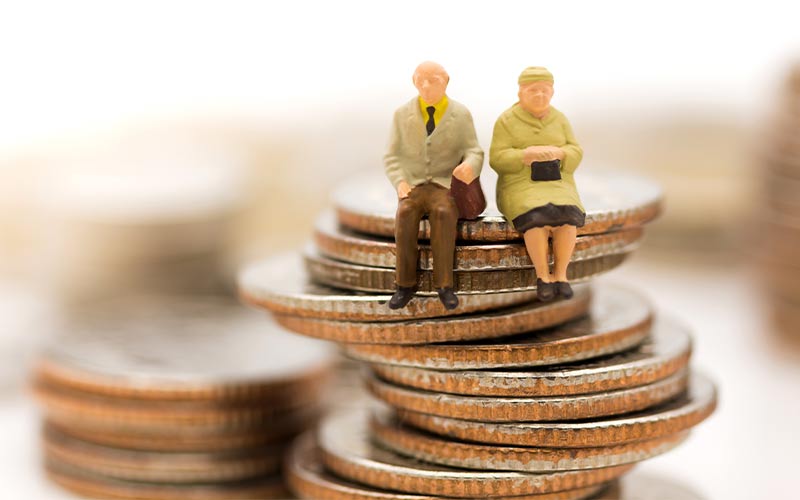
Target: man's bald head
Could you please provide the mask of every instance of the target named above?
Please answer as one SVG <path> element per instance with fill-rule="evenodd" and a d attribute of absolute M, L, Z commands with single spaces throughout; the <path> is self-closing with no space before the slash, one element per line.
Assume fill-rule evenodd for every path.
<path fill-rule="evenodd" d="M 412 77 L 412 80 L 420 95 L 425 102 L 432 105 L 438 103 L 445 95 L 447 85 L 449 82 L 449 76 L 445 69 L 438 63 L 431 61 L 426 61 L 418 65 Z"/>

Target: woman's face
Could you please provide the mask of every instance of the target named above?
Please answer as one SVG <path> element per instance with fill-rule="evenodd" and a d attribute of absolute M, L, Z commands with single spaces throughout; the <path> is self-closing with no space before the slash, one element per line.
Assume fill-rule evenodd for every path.
<path fill-rule="evenodd" d="M 520 84 L 518 96 L 521 107 L 526 111 L 534 115 L 539 116 L 543 115 L 548 111 L 551 99 L 554 93 L 553 84 L 548 81 L 536 81 L 521 85 Z"/>

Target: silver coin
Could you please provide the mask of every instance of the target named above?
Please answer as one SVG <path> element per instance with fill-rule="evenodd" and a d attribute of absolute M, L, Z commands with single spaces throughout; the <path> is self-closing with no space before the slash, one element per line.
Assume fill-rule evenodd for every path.
<path fill-rule="evenodd" d="M 647 385 L 621 390 L 579 395 L 539 397 L 487 397 L 452 395 L 404 388 L 384 382 L 374 377 L 367 380 L 367 387 L 374 396 L 394 408 L 445 417 L 486 422 L 522 422 L 561 421 L 593 419 L 643 410 L 674 398 L 686 390 L 688 382 L 688 371 L 684 369 L 664 379 Z"/>
<path fill-rule="evenodd" d="M 504 293 L 459 296 L 459 307 L 455 310 L 446 310 L 436 296 L 418 296 L 404 308 L 392 311 L 386 304 L 391 296 L 364 293 L 333 288 L 311 282 L 300 255 L 292 254 L 281 254 L 247 266 L 238 276 L 239 294 L 245 302 L 277 313 L 324 319 L 354 321 L 397 321 L 444 317 L 489 310 L 526 303 L 536 299 L 536 292 L 532 290 Z"/>
<path fill-rule="evenodd" d="M 667 403 L 642 411 L 626 415 L 589 421 L 565 422 L 526 422 L 504 423 L 478 422 L 454 418 L 443 417 L 408 411 L 398 411 L 399 419 L 411 426 L 453 439 L 489 444 L 515 446 L 534 446 L 554 448 L 579 448 L 607 446 L 657 438 L 676 434 L 692 428 L 712 414 L 716 407 L 717 398 L 715 386 L 707 377 L 695 373 L 691 377 L 688 390 L 685 394 Z"/>
<path fill-rule="evenodd" d="M 580 234 L 597 234 L 640 225 L 650 221 L 661 212 L 662 190 L 658 184 L 633 174 L 605 171 L 592 171 L 591 167 L 582 167 L 575 176 L 582 202 L 586 210 L 586 224 L 578 230 Z M 363 233 L 387 236 L 394 236 L 394 219 L 397 206 L 397 196 L 388 180 L 381 173 L 371 172 L 351 178 L 336 189 L 332 197 L 340 223 Z M 495 197 L 496 173 L 486 168 L 481 180 L 488 205 L 482 217 L 474 221 L 459 221 L 458 239 L 466 241 L 504 241 L 521 239 L 521 235 L 509 224 L 496 208 Z M 420 236 L 426 239 L 431 235 L 428 221 L 422 221 Z"/>
<path fill-rule="evenodd" d="M 584 316 L 588 311 L 591 295 L 589 285 L 575 285 L 574 296 L 568 300 L 562 298 L 548 302 L 534 301 L 522 305 L 479 314 L 467 314 L 462 316 L 397 322 L 354 322 L 314 319 L 279 314 L 275 314 L 276 321 L 294 332 L 337 342 L 352 343 L 410 345 L 502 337 L 557 325 Z"/>
<path fill-rule="evenodd" d="M 368 434 L 368 410 L 361 409 L 333 415 L 323 420 L 318 431 L 319 444 L 324 464 L 332 472 L 340 477 L 379 488 L 421 494 L 454 497 L 487 498 L 499 496 L 524 495 L 568 490 L 600 484 L 616 478 L 630 470 L 631 466 L 621 466 L 590 470 L 534 474 L 530 473 L 466 470 L 435 465 L 404 457 L 373 445 Z"/>
<path fill-rule="evenodd" d="M 381 445 L 402 455 L 441 465 L 480 470 L 493 470 L 541 473 L 545 472 L 602 468 L 643 461 L 667 452 L 685 441 L 688 436 L 688 431 L 656 439 L 614 446 L 581 449 L 495 446 L 449 440 L 403 425 L 387 411 L 374 411 L 370 422 L 373 438 Z"/>
<path fill-rule="evenodd" d="M 355 233 L 338 225 L 334 213 L 326 212 L 316 221 L 314 239 L 316 246 L 321 254 L 330 258 L 364 266 L 390 268 L 396 268 L 396 245 L 392 239 L 378 237 Z M 509 242 L 502 244 L 457 244 L 455 248 L 454 270 L 488 270 L 534 268 L 523 242 Z M 644 231 L 641 227 L 596 235 L 585 235 L 577 238 L 572 261 L 580 261 L 594 258 L 609 254 L 628 253 L 637 249 Z M 418 268 L 424 270 L 433 270 L 433 259 L 430 245 L 423 243 L 419 245 Z M 550 257 L 550 265 L 554 264 L 551 252 Z"/>
<path fill-rule="evenodd" d="M 263 446 L 257 449 L 212 453 L 202 452 L 140 451 L 101 445 L 77 439 L 60 432 L 55 427 L 45 426 L 43 433 L 44 453 L 50 458 L 99 475 L 123 480 L 178 484 L 205 482 L 222 482 L 246 480 L 278 474 L 282 457 L 287 445 Z"/>
<path fill-rule="evenodd" d="M 43 355 L 41 372 L 50 382 L 108 395 L 120 394 L 129 397 L 184 399 L 202 398 L 223 399 L 262 393 L 322 374 L 331 368 L 336 359 L 335 349 L 325 343 L 291 334 L 275 323 L 229 299 L 174 297 L 162 296 L 120 300 L 107 304 L 97 304 L 80 319 L 64 326 L 66 333 L 56 339 Z"/>
<path fill-rule="evenodd" d="M 369 362 L 445 370 L 462 370 L 554 365 L 594 358 L 624 351 L 641 344 L 650 332 L 652 320 L 652 308 L 646 299 L 636 292 L 615 286 L 595 287 L 589 316 L 560 326 L 526 334 L 490 340 L 412 346 L 367 344 L 349 345 L 345 347 L 346 354 L 355 359 Z"/>
<path fill-rule="evenodd" d="M 648 338 L 639 346 L 629 351 L 595 360 L 565 365 L 542 367 L 534 371 L 526 368 L 503 371 L 475 370 L 451 371 L 435 370 L 384 364 L 372 364 L 371 369 L 382 379 L 395 384 L 433 392 L 457 394 L 472 396 L 497 396 L 520 397 L 572 395 L 616 390 L 648 384 L 672 375 L 687 365 L 691 351 L 691 338 L 687 330 L 675 322 L 661 319 L 655 323 Z"/>

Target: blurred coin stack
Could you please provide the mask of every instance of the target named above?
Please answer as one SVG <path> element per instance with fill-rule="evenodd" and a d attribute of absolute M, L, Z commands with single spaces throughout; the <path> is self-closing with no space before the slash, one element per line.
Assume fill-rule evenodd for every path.
<path fill-rule="evenodd" d="M 420 224 L 419 293 L 404 310 L 390 310 L 386 304 L 394 286 L 395 246 L 392 238 L 396 197 L 385 179 L 368 175 L 352 180 L 333 193 L 336 212 L 321 215 L 313 242 L 302 255 L 277 256 L 244 269 L 239 278 L 240 294 L 245 301 L 271 310 L 279 323 L 298 333 L 342 343 L 346 355 L 363 363 L 366 385 L 374 400 L 363 408 L 353 407 L 324 418 L 316 432 L 298 439 L 286 459 L 291 489 L 303 499 L 383 498 L 387 499 L 456 498 L 574 499 L 592 496 L 640 462 L 682 443 L 690 429 L 708 416 L 716 406 L 715 388 L 706 378 L 688 372 L 691 338 L 685 329 L 671 321 L 654 320 L 651 306 L 638 292 L 606 285 L 576 285 L 574 298 L 544 303 L 535 300 L 536 275 L 520 237 L 491 205 L 479 220 L 459 222 L 454 278 L 461 305 L 454 311 L 445 311 L 432 289 L 428 221 Z M 636 248 L 645 224 L 657 216 L 662 198 L 658 186 L 634 176 L 607 173 L 581 176 L 578 180 L 587 214 L 569 270 L 571 282 L 578 284 L 617 266 Z M 488 175 L 483 187 L 495 184 Z"/>
<path fill-rule="evenodd" d="M 97 312 L 84 314 L 42 355 L 35 372 L 34 390 L 45 414 L 42 437 L 46 475 L 66 489 L 87 497 L 127 499 L 221 499 L 284 498 L 288 495 L 281 473 L 282 456 L 290 440 L 315 424 L 322 412 L 334 357 L 329 345 L 289 334 L 260 315 L 224 298 L 158 298 L 122 300 Z"/>
<path fill-rule="evenodd" d="M 762 259 L 765 282 L 768 287 L 775 321 L 780 330 L 796 340 L 800 340 L 800 265 L 797 258 L 800 253 L 800 63 L 793 68 L 780 98 L 777 115 L 773 121 L 763 154 L 764 204 L 758 221 L 761 243 L 756 250 Z"/>

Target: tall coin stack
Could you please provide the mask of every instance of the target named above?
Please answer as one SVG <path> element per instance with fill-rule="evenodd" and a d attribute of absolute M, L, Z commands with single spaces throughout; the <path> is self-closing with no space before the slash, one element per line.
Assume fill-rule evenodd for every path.
<path fill-rule="evenodd" d="M 774 317 L 781 332 L 794 338 L 795 342 L 800 341 L 800 271 L 797 258 L 800 247 L 800 64 L 797 64 L 791 73 L 779 102 L 778 113 L 767 141 L 767 148 L 763 153 L 764 203 L 759 223 L 761 245 L 757 247 L 762 257 L 765 282 L 769 288 Z"/>
<path fill-rule="evenodd" d="M 261 498 L 285 498 L 288 494 L 281 472 L 282 457 L 291 439 L 317 423 L 335 357 L 329 345 L 289 334 L 229 299 L 193 298 L 129 300 L 87 315 L 71 326 L 42 356 L 35 371 L 34 390 L 45 412 L 42 439 L 46 473 L 54 482 L 79 495 L 96 498 L 171 500 L 227 500 Z"/>
<path fill-rule="evenodd" d="M 271 310 L 279 323 L 296 332 L 341 343 L 346 354 L 364 365 L 365 383 L 374 400 L 367 408 L 352 407 L 324 418 L 316 432 L 298 439 L 286 459 L 290 488 L 302 499 L 399 499 L 462 498 L 587 499 L 630 470 L 635 463 L 667 451 L 685 440 L 690 429 L 713 412 L 716 402 L 715 388 L 705 377 L 689 373 L 690 334 L 673 321 L 654 320 L 652 307 L 637 291 L 607 285 L 576 284 L 574 298 L 543 303 L 536 300 L 536 274 L 520 237 L 491 205 L 478 221 L 460 221 L 455 256 L 455 286 L 461 305 L 454 311 L 445 310 L 432 290 L 428 223 L 424 220 L 420 228 L 419 293 L 403 310 L 390 310 L 386 303 L 394 287 L 395 246 L 392 237 L 397 197 L 384 177 L 367 175 L 349 181 L 333 193 L 335 211 L 320 216 L 313 243 L 300 255 L 284 255 L 251 265 L 239 275 L 240 294 L 245 301 Z M 634 176 L 607 173 L 580 176 L 578 182 L 587 213 L 568 272 L 573 283 L 584 282 L 619 265 L 638 245 L 645 225 L 660 213 L 660 187 Z M 495 185 L 491 175 L 484 175 L 484 187 Z"/>

